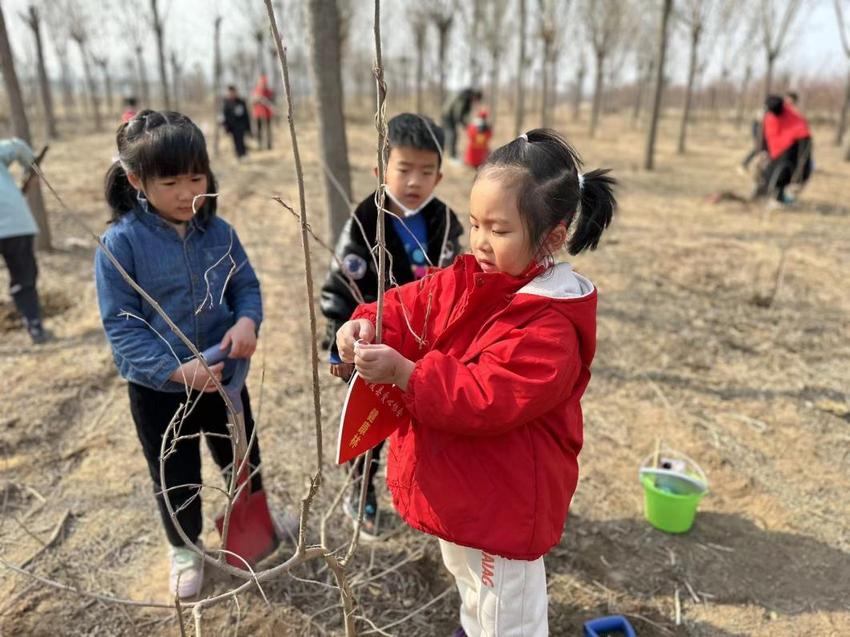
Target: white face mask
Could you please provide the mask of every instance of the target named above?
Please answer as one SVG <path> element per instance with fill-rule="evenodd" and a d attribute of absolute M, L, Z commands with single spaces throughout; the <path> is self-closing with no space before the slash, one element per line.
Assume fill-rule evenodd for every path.
<path fill-rule="evenodd" d="M 403 213 L 404 217 L 409 217 L 418 213 L 426 207 L 435 197 L 433 191 L 430 196 L 425 199 L 416 209 L 410 209 L 400 202 L 387 187 L 385 190 L 386 194 L 390 199 Z"/>

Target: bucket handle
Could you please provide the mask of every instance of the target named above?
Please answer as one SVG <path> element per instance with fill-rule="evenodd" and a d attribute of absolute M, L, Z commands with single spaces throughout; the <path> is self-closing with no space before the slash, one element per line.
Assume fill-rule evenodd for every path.
<path fill-rule="evenodd" d="M 706 475 L 698 463 L 697 463 L 691 458 L 685 454 L 676 450 L 667 448 L 661 450 L 662 453 L 666 451 L 672 454 L 676 454 L 682 459 L 686 460 L 695 470 L 700 478 L 706 485 L 706 491 L 708 491 L 708 480 Z M 655 453 L 651 453 L 644 458 L 639 467 L 638 478 L 640 481 L 640 468 L 649 467 L 649 463 L 656 454 Z"/>

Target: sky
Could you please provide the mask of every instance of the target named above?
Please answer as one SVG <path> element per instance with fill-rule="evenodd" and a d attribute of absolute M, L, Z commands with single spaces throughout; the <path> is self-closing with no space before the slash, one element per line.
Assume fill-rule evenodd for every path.
<path fill-rule="evenodd" d="M 224 58 L 228 58 L 241 47 L 252 53 L 254 49 L 250 36 L 252 16 L 264 17 L 263 0 L 160 0 L 164 15 L 167 42 L 174 46 L 187 70 L 197 65 L 209 76 L 212 63 L 213 18 L 217 9 L 222 15 L 222 46 Z M 842 49 L 832 0 L 805 0 L 787 49 L 779 61 L 779 71 L 790 71 L 793 77 L 844 77 L 849 67 Z M 80 6 L 87 7 L 91 17 L 93 50 L 110 56 L 113 73 L 117 75 L 127 68 L 130 48 L 127 44 L 126 23 L 142 24 L 148 14 L 148 0 L 136 0 L 138 16 L 127 12 L 131 2 L 119 0 L 70 0 Z M 19 62 L 19 76 L 33 73 L 34 50 L 31 33 L 19 15 L 33 0 L 0 0 L 16 56 Z M 383 0 L 383 22 L 385 55 L 413 55 L 409 26 L 403 9 L 410 6 L 409 0 Z M 450 68 L 449 85 L 457 86 L 468 81 L 464 63 L 468 56 L 465 45 L 461 44 L 464 22 L 459 15 L 454 30 L 454 56 Z M 366 0 L 350 0 L 359 10 L 353 22 L 351 40 L 368 45 L 371 56 L 371 3 Z M 306 31 L 299 27 L 300 16 L 284 20 L 284 36 L 291 51 L 306 47 Z M 673 51 L 670 68 L 675 82 L 684 80 L 686 53 L 683 37 L 679 32 Z M 149 79 L 155 78 L 155 42 L 151 33 L 141 27 L 147 34 L 145 43 Z M 48 71 L 54 78 L 58 73 L 56 54 L 46 34 Z M 576 58 L 575 51 L 566 43 L 561 67 L 568 67 Z M 77 50 L 72 46 L 69 58 L 76 73 L 82 75 L 80 58 Z M 60 0 L 34 0 L 50 10 L 57 10 Z M 558 74 L 564 83 L 574 74 L 568 69 L 562 68 Z M 755 0 L 742 0 L 737 6 L 754 6 Z M 716 73 L 720 65 L 714 64 L 707 72 L 708 77 Z M 505 80 L 513 67 L 513 62 L 506 62 Z M 850 1 L 842 0 L 848 9 L 846 20 L 850 23 Z M 296 0 L 282 0 L 285 7 L 297 4 Z M 343 63 L 344 74 L 350 69 L 351 60 Z M 763 66 L 763 54 L 757 54 L 757 63 Z M 389 75 L 390 90 L 394 78 Z M 225 76 L 225 83 L 234 78 Z"/>

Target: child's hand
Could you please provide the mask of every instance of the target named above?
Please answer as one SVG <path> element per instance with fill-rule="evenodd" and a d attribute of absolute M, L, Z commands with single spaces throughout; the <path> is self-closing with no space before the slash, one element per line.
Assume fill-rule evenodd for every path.
<path fill-rule="evenodd" d="M 389 346 L 381 344 L 373 345 L 359 344 L 356 349 L 355 362 L 355 367 L 362 377 L 368 382 L 386 384 L 395 384 L 403 390 L 407 390 L 407 384 L 414 367 L 414 363 Z"/>
<path fill-rule="evenodd" d="M 375 328 L 369 320 L 365 319 L 357 319 L 345 322 L 337 332 L 336 338 L 337 346 L 341 360 L 346 363 L 353 363 L 355 355 L 354 348 L 355 342 L 359 340 L 371 343 L 375 335 Z"/>
<path fill-rule="evenodd" d="M 227 331 L 223 337 L 219 349 L 226 350 L 230 345 L 231 349 L 229 355 L 230 358 L 250 358 L 256 350 L 257 341 L 256 332 L 256 326 L 253 320 L 246 317 L 242 317 Z"/>
<path fill-rule="evenodd" d="M 330 373 L 334 376 L 342 379 L 347 382 L 351 377 L 354 371 L 354 365 L 350 363 L 330 363 Z"/>
<path fill-rule="evenodd" d="M 188 387 L 207 393 L 217 391 L 209 374 L 196 357 L 179 367 L 168 379 L 178 383 L 184 384 Z M 213 377 L 220 382 L 224 365 L 223 361 L 209 367 Z"/>

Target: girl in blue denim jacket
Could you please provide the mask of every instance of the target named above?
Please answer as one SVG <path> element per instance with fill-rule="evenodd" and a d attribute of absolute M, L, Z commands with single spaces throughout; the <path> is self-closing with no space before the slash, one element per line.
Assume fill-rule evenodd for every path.
<path fill-rule="evenodd" d="M 200 351 L 217 344 L 234 358 L 249 358 L 254 353 L 263 312 L 259 282 L 233 227 L 216 215 L 216 181 L 212 174 L 203 133 L 190 119 L 178 113 L 144 110 L 120 127 L 117 134 L 118 158 L 106 175 L 106 198 L 113 212 L 102 241 L 133 279 L 148 292 Z M 149 469 L 171 553 L 171 593 L 188 598 L 200 592 L 203 562 L 197 552 L 185 546 L 163 502 L 160 478 L 160 453 L 162 437 L 175 415 L 181 420 L 179 442 L 172 445 L 164 462 L 165 485 L 178 522 L 190 540 L 196 543 L 202 529 L 200 435 L 203 431 L 212 456 L 222 469 L 227 469 L 234 459 L 227 429 L 227 409 L 206 371 L 148 303 L 124 280 L 101 248 L 95 256 L 96 285 L 101 318 L 120 374 L 128 381 L 130 409 Z M 241 390 L 248 437 L 252 435 L 253 425 L 248 390 Z M 258 441 L 254 441 L 249 458 L 252 468 L 260 464 Z M 212 375 L 222 381 L 223 363 L 211 366 Z M 252 477 L 252 491 L 263 488 L 258 471 Z"/>

